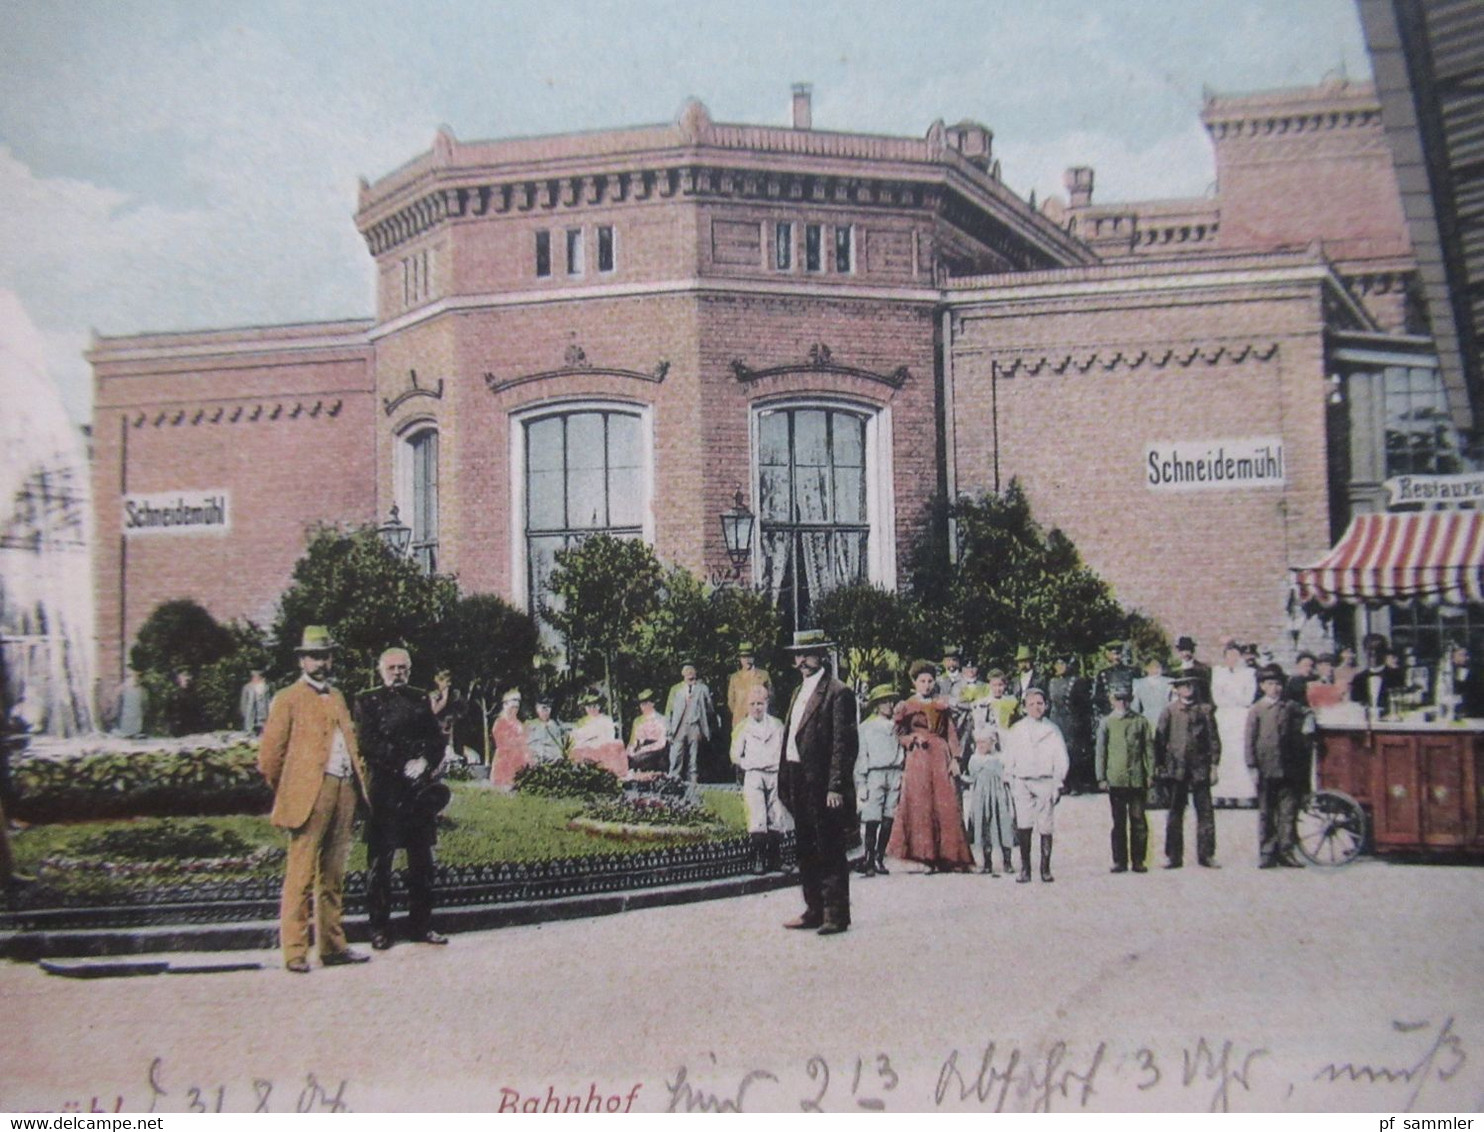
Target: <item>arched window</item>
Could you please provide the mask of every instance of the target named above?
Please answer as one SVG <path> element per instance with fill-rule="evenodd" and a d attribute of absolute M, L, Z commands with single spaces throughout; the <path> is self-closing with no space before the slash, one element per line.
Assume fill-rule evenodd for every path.
<path fill-rule="evenodd" d="M 889 506 L 890 490 L 880 492 L 875 479 L 890 472 L 883 448 L 881 413 L 827 404 L 802 404 L 758 408 L 755 413 L 755 443 L 759 532 L 759 579 L 793 629 L 811 626 L 813 603 L 838 585 L 868 580 L 893 585 L 891 531 L 880 509 Z"/>
<path fill-rule="evenodd" d="M 402 519 L 409 524 L 412 530 L 410 552 L 426 573 L 433 573 L 437 568 L 438 542 L 438 493 L 439 489 L 438 452 L 438 430 L 431 425 L 412 428 L 400 438 L 398 469 L 398 503 Z"/>
<path fill-rule="evenodd" d="M 635 407 L 588 403 L 527 414 L 516 421 L 517 503 L 522 525 L 523 567 L 528 608 L 535 612 L 550 601 L 547 585 L 556 552 L 592 534 L 602 533 L 618 537 L 651 538 L 652 524 L 649 516 L 650 464 L 647 413 Z"/>

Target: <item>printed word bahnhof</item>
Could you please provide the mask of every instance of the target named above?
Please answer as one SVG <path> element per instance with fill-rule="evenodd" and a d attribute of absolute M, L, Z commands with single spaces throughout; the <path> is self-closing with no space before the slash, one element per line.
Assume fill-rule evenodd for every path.
<path fill-rule="evenodd" d="M 722 124 L 694 101 L 670 124 L 571 135 L 464 143 L 440 130 L 430 150 L 361 191 L 355 221 L 378 268 L 374 319 L 98 339 L 90 355 L 97 383 L 94 426 L 98 620 L 105 685 L 120 678 L 127 644 L 158 602 L 193 595 L 217 615 L 267 621 L 315 522 L 382 524 L 395 504 L 423 564 L 530 608 L 559 548 L 594 530 L 647 539 L 661 556 L 706 576 L 729 565 L 719 518 L 740 495 L 757 519 L 746 575 L 774 594 L 792 624 L 807 624 L 812 600 L 843 579 L 895 586 L 933 498 L 1024 486 L 1040 523 L 1061 527 L 1122 600 L 1215 652 L 1218 637 L 1286 643 L 1291 570 L 1322 558 L 1357 512 L 1383 509 L 1386 477 L 1458 471 L 1473 412 L 1466 389 L 1445 387 L 1417 296 L 1416 267 L 1376 95 L 1369 85 L 1330 80 L 1319 87 L 1207 99 L 1200 114 L 1215 150 L 1216 190 L 1204 198 L 1097 204 L 1092 168 L 1067 170 L 1067 200 L 1026 201 L 1005 186 L 984 125 L 935 123 L 919 138 L 815 130 L 807 87 L 796 88 L 791 126 Z M 127 516 L 151 507 L 203 521 L 126 528 Z"/>

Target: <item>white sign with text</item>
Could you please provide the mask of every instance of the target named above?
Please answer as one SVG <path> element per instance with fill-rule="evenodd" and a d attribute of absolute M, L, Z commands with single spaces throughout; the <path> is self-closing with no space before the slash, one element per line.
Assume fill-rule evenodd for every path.
<path fill-rule="evenodd" d="M 1286 481 L 1283 441 L 1275 437 L 1166 441 L 1146 444 L 1143 474 L 1150 491 L 1197 491 L 1281 487 Z"/>
<path fill-rule="evenodd" d="M 126 495 L 123 500 L 122 528 L 124 536 L 200 534 L 224 534 L 230 531 L 229 492 L 225 489 L 207 489 L 203 490 Z"/>

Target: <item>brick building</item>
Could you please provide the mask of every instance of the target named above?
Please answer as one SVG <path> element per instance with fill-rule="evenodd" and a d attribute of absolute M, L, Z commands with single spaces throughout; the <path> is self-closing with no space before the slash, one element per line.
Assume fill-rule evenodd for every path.
<path fill-rule="evenodd" d="M 718 517 L 740 491 L 759 518 L 749 570 L 794 620 L 807 621 L 812 598 L 846 577 L 892 586 L 934 493 L 992 490 L 1018 477 L 1042 522 L 1062 526 L 1121 596 L 1177 632 L 1276 641 L 1284 628 L 1288 569 L 1324 553 L 1353 510 L 1375 507 L 1384 473 L 1396 371 L 1412 401 L 1445 404 L 1409 288 L 1413 265 L 1377 104 L 1368 87 L 1342 84 L 1208 102 L 1203 114 L 1217 157 L 1217 193 L 1201 200 L 1094 205 L 1092 169 L 1068 171 L 1069 198 L 1037 209 L 1001 184 L 989 129 L 937 122 L 919 139 L 813 130 L 807 88 L 796 89 L 792 127 L 722 125 L 692 102 L 673 124 L 557 137 L 464 143 L 440 131 L 430 151 L 362 190 L 356 222 L 377 265 L 377 312 L 371 321 L 100 339 L 94 346 L 100 672 L 117 679 L 127 643 L 156 603 L 188 593 L 221 617 L 268 618 L 313 522 L 380 522 L 396 505 L 426 566 L 458 574 L 464 588 L 531 603 L 558 547 L 597 529 L 648 539 L 662 557 L 704 574 L 727 566 Z M 1458 458 L 1452 431 L 1430 436 L 1432 462 Z"/>

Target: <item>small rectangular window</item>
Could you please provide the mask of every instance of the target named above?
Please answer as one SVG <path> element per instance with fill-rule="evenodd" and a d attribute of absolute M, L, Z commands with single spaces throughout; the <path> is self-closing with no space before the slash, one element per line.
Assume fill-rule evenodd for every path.
<path fill-rule="evenodd" d="M 603 272 L 611 272 L 615 269 L 614 240 L 614 229 L 610 226 L 598 226 L 597 231 L 597 241 L 598 271 Z"/>
<path fill-rule="evenodd" d="M 839 273 L 848 273 L 852 271 L 853 255 L 853 225 L 836 225 L 835 230 L 835 270 Z"/>
<path fill-rule="evenodd" d="M 546 230 L 540 230 L 535 233 L 535 258 L 536 276 L 541 277 L 551 276 L 551 245 L 550 232 Z"/>
<path fill-rule="evenodd" d="M 821 226 L 817 224 L 808 224 L 806 228 L 805 269 L 810 272 L 817 272 L 822 270 L 822 239 Z"/>
<path fill-rule="evenodd" d="M 582 275 L 584 270 L 583 259 L 583 231 L 579 228 L 566 230 L 566 251 L 567 271 L 568 275 Z"/>
<path fill-rule="evenodd" d="M 791 222 L 778 222 L 775 228 L 775 269 L 783 271 L 791 270 L 792 266 L 793 236 L 793 226 Z"/>

